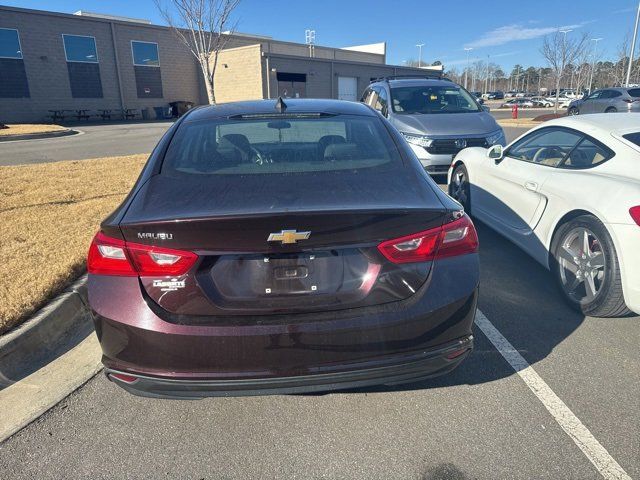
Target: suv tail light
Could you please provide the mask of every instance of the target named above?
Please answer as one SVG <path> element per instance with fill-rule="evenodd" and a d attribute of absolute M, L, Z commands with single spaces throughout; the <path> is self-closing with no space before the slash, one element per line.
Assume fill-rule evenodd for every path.
<path fill-rule="evenodd" d="M 468 216 L 465 214 L 458 219 L 439 227 L 399 238 L 386 241 L 378 245 L 379 251 L 390 261 L 397 264 L 429 261 L 431 260 L 477 252 L 478 246 L 478 238 L 474 225 Z"/>
<path fill-rule="evenodd" d="M 640 225 L 640 206 L 636 206 L 631 208 L 630 208 L 629 212 L 632 218 L 639 227 Z"/>
<path fill-rule="evenodd" d="M 193 266 L 198 257 L 194 252 L 184 251 L 132 243 L 106 236 L 101 232 L 97 232 L 90 246 L 87 263 L 88 272 L 93 274 L 127 276 L 176 276 L 184 274 Z"/>

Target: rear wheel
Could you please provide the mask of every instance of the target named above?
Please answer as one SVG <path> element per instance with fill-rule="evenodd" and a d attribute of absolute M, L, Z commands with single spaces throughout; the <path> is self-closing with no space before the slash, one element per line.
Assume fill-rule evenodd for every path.
<path fill-rule="evenodd" d="M 572 306 L 586 315 L 597 317 L 619 317 L 630 313 L 624 301 L 619 265 L 616 252 L 611 238 L 602 222 L 590 215 L 582 215 L 560 226 L 554 237 L 551 249 L 554 259 L 553 270 L 566 299 Z"/>
<path fill-rule="evenodd" d="M 614 107 L 610 107 L 605 110 L 605 113 L 616 113 L 617 111 L 618 110 Z"/>
<path fill-rule="evenodd" d="M 453 171 L 449 188 L 451 196 L 461 204 L 466 212 L 470 215 L 471 207 L 470 189 L 468 173 L 465 165 L 461 163 Z"/>
<path fill-rule="evenodd" d="M 579 115 L 579 110 L 575 107 L 571 107 L 568 112 L 568 115 L 572 116 L 577 115 Z"/>

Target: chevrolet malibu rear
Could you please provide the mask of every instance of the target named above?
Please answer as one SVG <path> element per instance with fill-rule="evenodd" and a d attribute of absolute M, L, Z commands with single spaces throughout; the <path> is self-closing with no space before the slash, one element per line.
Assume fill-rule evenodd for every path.
<path fill-rule="evenodd" d="M 292 99 L 278 102 L 267 100 L 199 108 L 188 113 L 167 132 L 153 152 L 127 199 L 102 224 L 92 243 L 88 256 L 89 296 L 107 377 L 131 393 L 154 397 L 189 397 L 297 393 L 416 382 L 451 371 L 470 354 L 479 280 L 478 243 L 474 226 L 455 201 L 446 196 L 430 179 L 404 139 L 379 114 L 365 105 L 341 101 Z"/>

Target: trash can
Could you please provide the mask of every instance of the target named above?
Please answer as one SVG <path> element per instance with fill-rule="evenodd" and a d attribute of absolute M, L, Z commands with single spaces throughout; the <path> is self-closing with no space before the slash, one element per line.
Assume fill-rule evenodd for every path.
<path fill-rule="evenodd" d="M 149 107 L 141 109 L 142 120 L 149 120 L 154 118 L 154 114 L 152 108 L 150 107 Z"/>
<path fill-rule="evenodd" d="M 172 114 L 172 108 L 162 107 L 154 107 L 154 108 L 156 119 L 160 120 L 162 119 L 171 118 Z"/>
<path fill-rule="evenodd" d="M 179 117 L 185 114 L 189 110 L 194 107 L 194 103 L 187 101 L 176 101 L 170 103 L 172 110 L 172 115 L 175 117 Z"/>

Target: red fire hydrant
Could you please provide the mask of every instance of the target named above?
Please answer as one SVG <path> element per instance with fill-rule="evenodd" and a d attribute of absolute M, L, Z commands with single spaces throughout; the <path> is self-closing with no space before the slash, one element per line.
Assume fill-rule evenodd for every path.
<path fill-rule="evenodd" d="M 515 104 L 511 106 L 512 115 L 512 119 L 517 119 L 518 117 L 518 106 L 519 105 Z"/>

